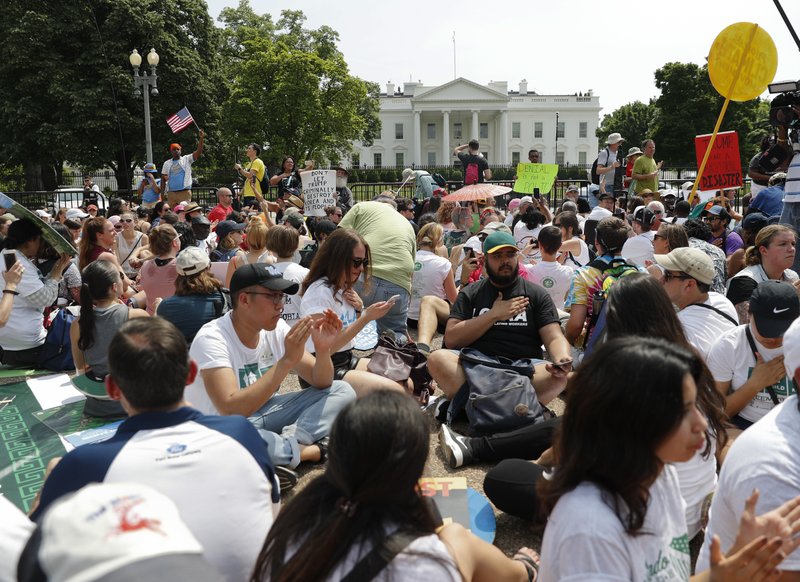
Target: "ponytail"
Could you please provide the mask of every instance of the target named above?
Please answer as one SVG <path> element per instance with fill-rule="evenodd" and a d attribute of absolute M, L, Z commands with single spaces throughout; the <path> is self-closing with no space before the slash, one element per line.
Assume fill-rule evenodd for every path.
<path fill-rule="evenodd" d="M 111 296 L 111 288 L 118 281 L 120 276 L 115 265 L 109 261 L 103 260 L 98 260 L 89 264 L 82 272 L 82 282 L 80 296 L 81 314 L 79 320 L 79 331 L 78 348 L 85 351 L 94 344 L 94 331 L 95 321 L 94 306 L 95 302 L 107 299 Z"/>

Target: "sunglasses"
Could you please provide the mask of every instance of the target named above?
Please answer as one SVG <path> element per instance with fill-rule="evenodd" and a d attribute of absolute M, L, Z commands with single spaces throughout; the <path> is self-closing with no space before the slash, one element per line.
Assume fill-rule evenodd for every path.
<path fill-rule="evenodd" d="M 362 266 L 365 268 L 369 265 L 369 260 L 366 258 L 353 258 L 352 261 L 355 268 L 358 268 Z"/>
<path fill-rule="evenodd" d="M 693 277 L 686 275 L 680 274 L 682 275 L 677 275 L 668 271 L 667 270 L 664 274 L 664 278 L 666 282 L 667 282 L 673 279 L 684 280 L 693 279 Z"/>

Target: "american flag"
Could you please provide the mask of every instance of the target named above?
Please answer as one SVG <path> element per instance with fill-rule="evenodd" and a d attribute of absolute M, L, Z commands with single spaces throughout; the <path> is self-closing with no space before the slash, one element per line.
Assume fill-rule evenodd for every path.
<path fill-rule="evenodd" d="M 193 118 L 186 106 L 179 111 L 165 120 L 166 121 L 175 135 L 194 122 Z"/>

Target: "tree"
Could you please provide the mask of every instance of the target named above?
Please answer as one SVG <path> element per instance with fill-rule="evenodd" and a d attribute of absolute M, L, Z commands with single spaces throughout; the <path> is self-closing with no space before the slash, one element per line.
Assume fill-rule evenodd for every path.
<path fill-rule="evenodd" d="M 653 103 L 645 104 L 639 101 L 635 101 L 624 105 L 610 114 L 604 116 L 601 124 L 595 133 L 603 144 L 610 133 L 619 132 L 626 140 L 626 149 L 635 146 L 640 147 L 642 141 L 649 136 L 655 112 L 655 107 Z"/>
<path fill-rule="evenodd" d="M 299 11 L 284 11 L 274 27 L 269 17 L 256 15 L 246 1 L 242 0 L 237 8 L 223 10 L 220 19 L 224 25 L 222 46 L 226 47 L 226 64 L 231 92 L 223 108 L 223 125 L 227 133 L 241 142 L 269 143 L 271 147 L 264 157 L 275 165 L 283 155 L 292 155 L 298 159 L 337 160 L 352 148 L 352 141 L 359 140 L 369 143 L 380 130 L 378 86 L 350 75 L 342 53 L 337 49 L 338 33 L 325 25 L 314 31 L 304 29 L 305 16 Z"/>
<path fill-rule="evenodd" d="M 694 136 L 712 132 L 724 101 L 711 84 L 706 67 L 690 63 L 667 63 L 655 72 L 655 85 L 662 92 L 655 102 L 655 115 L 653 120 L 651 137 L 657 142 L 656 159 L 665 159 L 668 165 L 694 165 L 696 161 L 694 142 Z M 768 105 L 759 98 L 746 102 L 730 102 L 726 115 L 719 131 L 737 130 L 740 143 L 740 155 L 744 167 L 758 150 L 758 145 L 765 131 L 760 129 L 767 118 Z"/>
<path fill-rule="evenodd" d="M 133 77 L 127 56 L 134 47 L 144 53 L 154 46 L 162 59 L 158 67 L 159 96 L 150 99 L 154 156 L 157 163 L 166 157 L 167 143 L 175 140 L 164 120 L 185 105 L 209 134 L 213 134 L 219 114 L 219 103 L 224 97 L 223 83 L 217 71 L 219 39 L 203 0 L 53 0 L 43 3 L 30 3 L 23 0 L 7 0 L 0 24 L 0 107 L 0 164 L 25 164 L 28 189 L 52 189 L 57 185 L 64 160 L 89 170 L 105 166 L 114 168 L 120 190 L 131 184 L 131 169 L 145 158 L 142 98 L 133 96 Z M 191 148 L 196 142 L 196 137 L 188 130 L 178 138 Z M 209 149 L 213 155 L 213 137 Z"/>

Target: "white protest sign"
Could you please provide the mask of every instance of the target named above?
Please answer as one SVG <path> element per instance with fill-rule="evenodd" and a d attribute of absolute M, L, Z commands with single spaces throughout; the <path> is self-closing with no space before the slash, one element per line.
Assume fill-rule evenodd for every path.
<path fill-rule="evenodd" d="M 304 212 L 305 216 L 325 217 L 324 208 L 336 205 L 336 170 L 313 170 L 301 174 L 303 195 L 304 199 Z"/>

